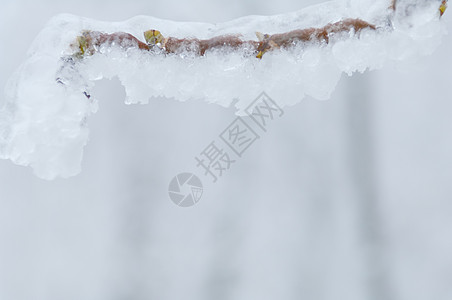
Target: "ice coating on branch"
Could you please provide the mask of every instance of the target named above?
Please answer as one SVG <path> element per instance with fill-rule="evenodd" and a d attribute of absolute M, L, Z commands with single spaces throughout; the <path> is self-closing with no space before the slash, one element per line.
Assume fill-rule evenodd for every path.
<path fill-rule="evenodd" d="M 59 15 L 52 19 L 37 37 L 28 53 L 29 57 L 12 77 L 6 89 L 6 105 L 0 113 L 0 157 L 9 159 L 18 164 L 31 166 L 37 176 L 47 179 L 73 176 L 79 172 L 84 147 L 88 139 L 87 117 L 98 109 L 94 94 L 87 97 L 96 80 L 117 76 L 126 89 L 126 103 L 147 103 L 151 97 L 165 97 L 179 100 L 200 99 L 227 107 L 237 98 L 236 107 L 239 113 L 263 90 L 282 106 L 291 105 L 301 100 L 307 95 L 320 99 L 327 99 L 333 91 L 343 71 L 348 74 L 382 67 L 385 63 L 409 59 L 431 54 L 439 44 L 445 29 L 438 17 L 438 1 L 399 1 L 400 8 L 394 14 L 388 8 L 388 1 L 330 1 L 329 2 L 296 12 L 268 17 L 250 16 L 219 24 L 189 23 L 174 22 L 150 17 L 139 16 L 124 22 L 110 23 L 91 20 L 70 15 Z M 377 26 L 377 30 L 364 30 L 358 33 L 348 32 L 332 35 L 329 43 L 315 42 L 296 45 L 292 48 L 269 52 L 260 60 L 249 54 L 246 49 L 235 51 L 220 49 L 209 51 L 201 57 L 185 53 L 174 55 L 160 55 L 134 48 L 123 49 L 118 46 L 101 46 L 94 55 L 78 59 L 71 57 L 70 45 L 84 29 L 109 33 L 127 32 L 141 39 L 144 31 L 156 28 L 165 35 L 180 38 L 193 37 L 204 39 L 227 34 L 240 34 L 243 40 L 256 40 L 255 31 L 271 34 L 312 27 L 318 28 L 347 18 L 359 18 Z"/>

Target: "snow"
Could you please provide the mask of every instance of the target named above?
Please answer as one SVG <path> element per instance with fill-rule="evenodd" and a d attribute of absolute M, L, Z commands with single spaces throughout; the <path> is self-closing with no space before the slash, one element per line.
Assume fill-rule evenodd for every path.
<path fill-rule="evenodd" d="M 385 1 L 353 1 L 333 1 L 288 14 L 272 16 L 250 16 L 219 24 L 191 23 L 174 22 L 151 17 L 139 16 L 126 21 L 113 23 L 96 21 L 66 14 L 54 17 L 37 37 L 28 53 L 29 57 L 12 77 L 6 89 L 7 102 L 0 114 L 0 157 L 11 160 L 17 164 L 31 166 L 37 176 L 46 179 L 74 176 L 79 173 L 83 150 L 88 140 L 88 117 L 98 109 L 97 100 L 90 92 L 97 80 L 118 77 L 125 89 L 127 104 L 144 103 L 155 97 L 173 98 L 182 101 L 200 99 L 227 107 L 234 103 L 239 115 L 257 95 L 264 91 L 273 97 L 281 107 L 295 104 L 308 95 L 318 99 L 328 99 L 343 73 L 349 74 L 381 68 L 386 64 L 405 60 L 414 61 L 420 56 L 429 55 L 438 47 L 445 32 L 444 25 L 438 18 L 438 3 L 434 1 L 426 2 L 400 1 L 400 6 L 393 19 Z M 245 49 L 238 51 L 216 50 L 207 52 L 205 56 L 196 57 L 187 52 L 176 55 L 158 55 L 132 48 L 126 50 L 117 46 L 101 47 L 96 54 L 81 59 L 68 59 L 72 51 L 69 46 L 83 30 L 92 30 L 110 33 L 117 32 L 127 32 L 141 39 L 144 31 L 157 28 L 166 36 L 208 38 L 219 35 L 240 33 L 243 39 L 256 40 L 255 31 L 271 34 L 311 27 L 319 27 L 348 18 L 358 18 L 379 26 L 377 30 L 364 30 L 357 34 L 350 32 L 333 35 L 329 44 L 314 42 L 297 45 L 290 49 L 267 52 L 261 61 L 247 54 Z"/>

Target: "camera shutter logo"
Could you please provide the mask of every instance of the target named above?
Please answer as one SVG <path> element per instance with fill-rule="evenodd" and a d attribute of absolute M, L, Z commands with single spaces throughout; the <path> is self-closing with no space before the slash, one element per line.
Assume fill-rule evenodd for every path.
<path fill-rule="evenodd" d="M 195 175 L 191 173 L 181 173 L 174 177 L 170 182 L 168 191 L 170 199 L 177 205 L 183 207 L 189 207 L 195 205 L 201 199 L 203 192 L 203 188 L 201 180 Z"/>

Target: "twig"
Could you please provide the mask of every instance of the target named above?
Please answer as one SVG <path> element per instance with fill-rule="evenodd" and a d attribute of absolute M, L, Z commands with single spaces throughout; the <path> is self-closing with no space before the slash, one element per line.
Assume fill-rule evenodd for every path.
<path fill-rule="evenodd" d="M 447 4 L 448 0 L 442 0 L 442 1 L 439 8 L 440 17 L 442 17 L 446 10 L 448 6 Z M 393 10 L 394 11 L 396 10 L 397 0 L 392 0 L 391 4 L 389 8 Z"/>
<path fill-rule="evenodd" d="M 251 50 L 255 54 L 257 58 L 262 58 L 263 54 L 271 50 L 281 48 L 289 48 L 300 42 L 324 42 L 328 43 L 331 35 L 337 33 L 352 31 L 357 33 L 364 29 L 376 30 L 376 26 L 359 19 L 347 19 L 318 28 L 311 28 L 295 30 L 289 32 L 270 35 L 257 33 L 258 41 L 252 40 L 241 40 L 238 36 L 230 35 L 217 36 L 209 39 L 202 40 L 194 38 L 186 38 L 180 39 L 173 37 L 164 38 L 158 30 L 148 30 L 144 34 L 147 43 L 144 43 L 134 36 L 130 34 L 122 32 L 118 32 L 109 34 L 96 31 L 84 31 L 81 36 L 77 37 L 76 42 L 71 45 L 76 51 L 75 55 L 79 57 L 92 55 L 98 51 L 102 46 L 109 46 L 116 44 L 123 48 L 138 48 L 142 50 L 150 50 L 156 48 L 167 54 L 186 52 L 192 53 L 198 56 L 204 56 L 207 50 L 228 48 L 232 49 L 247 48 Z"/>
<path fill-rule="evenodd" d="M 243 40 L 234 35 L 224 35 L 202 40 L 194 38 L 180 38 L 170 37 L 164 38 L 162 34 L 157 30 L 149 30 L 144 33 L 146 44 L 129 33 L 119 32 L 109 34 L 95 31 L 84 31 L 81 36 L 78 36 L 75 43 L 71 45 L 75 50 L 75 56 L 80 57 L 88 55 L 92 55 L 96 52 L 103 46 L 109 46 L 116 44 L 123 48 L 137 48 L 148 51 L 156 49 L 160 52 L 167 54 L 187 52 L 195 54 L 197 56 L 204 56 L 207 50 L 227 48 L 235 50 L 241 48 L 248 49 L 260 59 L 268 51 L 281 48 L 289 48 L 300 42 L 324 42 L 328 43 L 331 35 L 337 33 L 352 31 L 358 33 L 364 29 L 376 30 L 376 26 L 360 19 L 347 19 L 336 23 L 332 23 L 320 28 L 311 28 L 294 30 L 289 32 L 270 35 L 256 32 L 258 41 L 252 40 Z M 443 0 L 439 8 L 440 17 L 443 15 L 447 7 L 447 0 Z M 397 4 L 397 0 L 391 0 L 391 4 L 388 8 L 396 12 Z"/>

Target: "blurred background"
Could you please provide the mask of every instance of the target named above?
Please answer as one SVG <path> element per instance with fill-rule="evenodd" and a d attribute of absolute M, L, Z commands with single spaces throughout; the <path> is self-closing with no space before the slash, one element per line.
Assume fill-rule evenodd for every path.
<path fill-rule="evenodd" d="M 320 101 L 308 98 L 292 107 L 284 107 L 285 114 L 214 184 L 197 169 L 195 157 L 231 123 L 235 110 L 195 101 L 183 103 L 170 99 L 153 99 L 149 105 L 125 105 L 123 88 L 117 80 L 98 82 L 94 92 L 100 103 L 100 110 L 89 119 L 90 141 L 85 150 L 82 173 L 72 179 L 45 181 L 34 177 L 31 169 L 17 166 L 8 161 L 0 160 L 0 300 L 58 299 L 97 300 L 247 299 L 344 299 L 451 300 L 452 296 L 452 101 L 449 88 L 452 84 L 452 41 L 448 35 L 433 56 L 372 72 L 343 77 L 329 101 Z M 0 87 L 4 87 L 8 78 L 26 57 L 27 50 L 34 38 L 51 17 L 59 13 L 69 13 L 105 21 L 121 21 L 137 15 L 147 15 L 181 21 L 220 22 L 251 14 L 269 15 L 297 10 L 322 0 L 280 0 L 276 2 L 251 0 L 196 0 L 192 1 L 96 0 L 61 1 L 1 0 L 0 8 Z M 168 185 L 173 176 L 184 171 L 199 173 L 205 189 L 201 202 L 190 208 L 178 208 L 168 197 Z M 452 28 L 451 11 L 443 17 L 450 32 Z"/>

